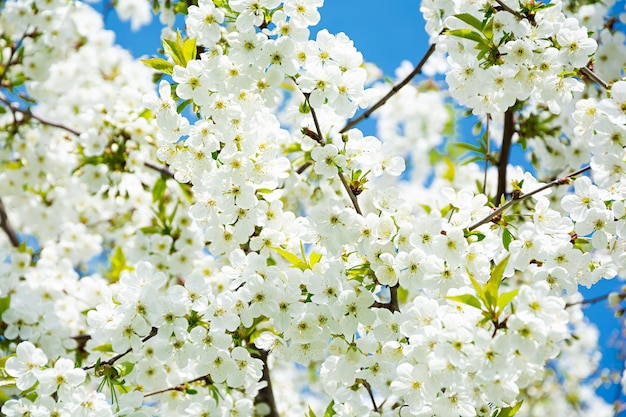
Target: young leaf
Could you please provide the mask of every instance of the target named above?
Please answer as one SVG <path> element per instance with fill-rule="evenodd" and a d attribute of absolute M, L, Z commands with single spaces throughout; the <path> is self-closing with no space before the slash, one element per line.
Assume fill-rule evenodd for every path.
<path fill-rule="evenodd" d="M 469 277 L 472 284 L 480 300 L 482 300 L 487 306 L 487 301 L 485 295 L 485 293 L 483 289 L 477 281 L 473 278 L 472 274 L 468 273 Z"/>
<path fill-rule="evenodd" d="M 165 51 L 174 61 L 178 66 L 186 67 L 186 61 L 183 50 L 182 40 L 180 44 L 178 42 L 167 39 L 163 39 L 163 46 Z M 181 35 L 178 33 L 178 38 Z"/>
<path fill-rule="evenodd" d="M 134 367 L 134 363 L 130 362 L 123 362 L 119 364 L 114 365 L 118 373 L 118 377 L 123 377 L 131 373 Z"/>
<path fill-rule="evenodd" d="M 497 413 L 497 417 L 513 417 L 518 412 L 521 407 L 523 403 L 523 401 L 519 401 L 515 406 L 511 407 L 502 408 L 498 414 Z"/>
<path fill-rule="evenodd" d="M 312 268 L 319 262 L 322 257 L 322 255 L 318 253 L 314 252 L 312 252 L 309 259 L 309 264 L 310 268 Z"/>
<path fill-rule="evenodd" d="M 498 310 L 501 311 L 513 300 L 518 293 L 520 289 L 517 289 L 510 291 L 500 294 L 499 298 L 498 299 Z"/>
<path fill-rule="evenodd" d="M 308 269 L 308 265 L 304 261 L 294 254 L 283 249 L 276 247 L 272 248 L 287 261 L 291 264 L 291 266 L 299 269 L 303 271 Z"/>
<path fill-rule="evenodd" d="M 324 417 L 332 417 L 336 414 L 333 407 L 334 405 L 334 400 L 331 400 L 331 401 L 328 405 L 324 413 Z"/>
<path fill-rule="evenodd" d="M 196 55 L 197 51 L 196 46 L 196 39 L 194 38 L 190 38 L 192 39 L 187 39 L 183 44 L 183 53 L 186 60 L 186 62 L 192 61 L 196 59 Z"/>
<path fill-rule="evenodd" d="M 485 44 L 484 38 L 478 33 L 469 29 L 457 29 L 455 30 L 449 30 L 445 32 L 447 35 L 459 37 L 473 41 L 479 44 Z"/>
<path fill-rule="evenodd" d="M 151 58 L 147 59 L 141 59 L 141 62 L 149 67 L 166 74 L 171 75 L 173 74 L 173 64 L 166 60 L 162 58 Z"/>
<path fill-rule="evenodd" d="M 482 309 L 482 307 L 480 301 L 474 296 L 470 294 L 463 294 L 465 295 L 451 296 L 446 296 L 445 298 L 452 301 L 456 301 L 476 308 L 478 309 Z"/>
<path fill-rule="evenodd" d="M 157 202 L 163 199 L 166 188 L 167 179 L 165 177 L 161 176 L 155 183 L 153 188 L 152 193 L 153 202 Z"/>
<path fill-rule="evenodd" d="M 458 14 L 453 16 L 466 23 L 480 31 L 484 30 L 483 29 L 483 23 L 478 19 L 472 15 L 468 13 L 464 13 L 462 14 Z"/>
<path fill-rule="evenodd" d="M 503 246 L 507 251 L 509 250 L 509 246 L 512 240 L 513 239 L 511 234 L 508 229 L 505 228 L 503 231 L 502 236 L 502 240 Z"/>
<path fill-rule="evenodd" d="M 94 351 L 103 352 L 113 352 L 112 346 L 109 342 L 109 344 L 104 344 L 91 349 Z"/>

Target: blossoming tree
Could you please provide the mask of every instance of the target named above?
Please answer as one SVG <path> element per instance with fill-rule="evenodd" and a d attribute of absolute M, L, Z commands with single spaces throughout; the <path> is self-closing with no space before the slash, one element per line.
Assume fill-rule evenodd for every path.
<path fill-rule="evenodd" d="M 0 274 L 0 361 L 2 414 L 8 416 L 458 416 L 613 415 L 620 410 L 597 398 L 588 380 L 598 365 L 595 329 L 584 320 L 579 287 L 626 274 L 626 47 L 619 16 L 610 16 L 611 0 L 424 0 L 419 4 L 432 45 L 415 68 L 400 67 L 397 80 L 382 79 L 372 64 L 365 63 L 348 36 L 322 30 L 312 37 L 309 28 L 318 23 L 323 0 L 120 0 L 114 3 L 120 16 L 139 28 L 156 12 L 164 24 L 162 50 L 139 62 L 113 43 L 113 37 L 91 6 L 71 0 L 3 0 L 0 7 L 0 221 L 2 232 Z M 479 120 L 471 137 L 456 138 L 451 127 L 470 110 Z M 535 166 L 531 173 L 511 163 L 509 154 L 516 143 Z M 377 118 L 378 136 L 365 136 L 358 126 L 367 117 Z M 617 310 L 626 293 L 617 291 L 607 298 Z"/>

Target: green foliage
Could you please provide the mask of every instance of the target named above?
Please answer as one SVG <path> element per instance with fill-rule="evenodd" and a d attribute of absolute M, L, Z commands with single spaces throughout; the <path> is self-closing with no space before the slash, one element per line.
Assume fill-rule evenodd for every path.
<path fill-rule="evenodd" d="M 523 403 L 523 401 L 519 401 L 519 402 L 515 404 L 516 405 L 512 407 L 508 407 L 500 409 L 493 417 L 511 417 L 515 416 L 521 407 Z"/>
<path fill-rule="evenodd" d="M 288 262 L 290 263 L 290 267 L 299 269 L 302 271 L 309 269 L 311 269 L 321 260 L 322 256 L 321 254 L 315 252 L 311 252 L 308 261 L 304 251 L 304 247 L 302 243 L 300 245 L 301 253 L 301 257 L 290 252 L 286 250 L 277 247 L 271 248 L 275 251 Z"/>
<path fill-rule="evenodd" d="M 500 294 L 500 288 L 502 281 L 504 271 L 508 262 L 508 257 L 493 267 L 489 280 L 483 286 L 468 272 L 469 277 L 477 296 L 470 294 L 466 294 L 454 296 L 447 296 L 446 299 L 468 305 L 475 308 L 482 310 L 485 322 L 492 322 L 497 329 L 503 327 L 504 323 L 501 319 L 501 315 L 505 309 L 513 300 L 519 291 L 519 289 L 509 291 Z"/>

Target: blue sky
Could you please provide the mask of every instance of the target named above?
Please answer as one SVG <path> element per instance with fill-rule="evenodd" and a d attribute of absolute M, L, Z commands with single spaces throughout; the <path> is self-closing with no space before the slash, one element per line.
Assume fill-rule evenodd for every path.
<path fill-rule="evenodd" d="M 344 32 L 353 40 L 357 49 L 361 51 L 365 60 L 376 63 L 386 75 L 393 76 L 395 70 L 403 60 L 408 60 L 414 64 L 420 59 L 428 48 L 428 40 L 424 31 L 424 22 L 419 11 L 419 0 L 395 0 L 382 7 L 380 0 L 326 0 L 325 5 L 321 10 L 322 20 L 313 32 L 325 27 L 332 33 Z M 137 57 L 144 55 L 154 55 L 160 46 L 159 37 L 161 26 L 157 19 L 153 19 L 153 24 L 137 32 L 131 32 L 129 24 L 120 22 L 115 12 L 108 12 L 105 21 L 107 27 L 115 31 L 117 43 L 128 49 Z M 606 346 L 619 330 L 619 324 L 605 302 L 588 307 L 585 311 L 586 315 L 599 326 L 601 333 L 601 344 Z M 620 287 L 619 283 L 615 280 L 601 282 L 590 290 L 583 289 L 583 295 L 587 298 L 605 294 Z M 615 358 L 617 352 L 613 349 L 608 349 L 603 352 L 603 365 L 620 367 Z M 599 389 L 608 402 L 613 402 L 618 394 L 614 386 L 612 389 Z M 623 9 L 623 0 L 617 4 Z M 101 2 L 96 8 L 102 10 Z M 364 127 L 371 129 L 372 123 Z"/>

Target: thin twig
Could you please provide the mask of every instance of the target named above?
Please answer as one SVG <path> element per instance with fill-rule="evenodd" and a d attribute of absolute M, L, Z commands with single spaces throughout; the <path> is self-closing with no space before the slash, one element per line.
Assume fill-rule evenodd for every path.
<path fill-rule="evenodd" d="M 175 386 L 169 387 L 162 389 L 149 392 L 143 395 L 144 398 L 148 397 L 171 391 L 177 391 L 184 392 L 186 388 L 186 385 L 195 383 L 196 382 L 205 381 L 208 385 L 212 383 L 208 375 L 206 376 L 202 376 L 191 380 L 184 383 L 179 384 Z"/>
<path fill-rule="evenodd" d="M 376 403 L 375 400 L 371 386 L 366 380 L 360 380 L 362 386 L 366 389 L 369 395 L 371 401 L 373 405 L 373 408 L 374 412 L 379 413 L 379 408 Z"/>
<path fill-rule="evenodd" d="M 170 178 L 174 179 L 174 173 L 171 172 L 167 167 L 155 164 L 155 163 L 149 161 L 145 161 L 147 162 L 144 162 L 144 167 L 145 166 L 160 173 L 164 176 Z"/>
<path fill-rule="evenodd" d="M 514 127 L 514 111 L 510 108 L 506 110 L 504 117 L 504 125 L 500 155 L 497 166 L 498 170 L 498 179 L 496 196 L 495 200 L 495 204 L 499 204 L 506 191 L 507 181 L 507 169 L 511 150 L 512 138 L 515 132 Z"/>
<path fill-rule="evenodd" d="M 496 0 L 496 1 L 498 4 L 503 10 L 508 12 L 512 14 L 516 17 L 521 20 L 525 19 L 525 16 L 524 16 L 520 13 L 514 10 L 508 6 L 500 0 Z"/>
<path fill-rule="evenodd" d="M 569 183 L 570 179 L 575 176 L 590 170 L 591 166 L 586 166 L 563 177 L 554 180 L 526 194 L 515 197 L 493 211 L 486 217 L 469 227 L 468 230 L 471 231 L 495 218 L 511 206 L 545 190 L 555 186 Z"/>
<path fill-rule="evenodd" d="M 350 186 L 347 182 L 342 172 L 338 170 L 338 175 L 344 188 L 345 188 L 353 205 L 355 210 L 358 214 L 362 215 L 362 213 L 356 196 Z M 305 99 L 306 99 L 310 109 L 315 126 L 318 139 L 318 141 L 323 147 L 323 136 L 321 130 L 315 110 L 310 104 L 309 99 L 309 94 L 305 94 Z"/>
<path fill-rule="evenodd" d="M 601 86 L 602 87 L 606 90 L 610 89 L 609 88 L 609 84 L 603 80 L 596 74 L 590 69 L 587 67 L 583 67 L 579 69 L 581 73 L 582 73 L 594 82 Z"/>
<path fill-rule="evenodd" d="M 360 215 L 362 215 L 362 213 L 356 196 L 346 180 L 345 177 L 341 171 L 338 171 L 338 175 L 343 185 L 347 192 L 356 212 Z"/>
<path fill-rule="evenodd" d="M 609 293 L 604 295 L 589 299 L 587 299 L 571 303 L 567 303 L 564 308 L 567 308 L 578 305 L 588 305 L 597 303 L 605 300 L 609 297 L 611 293 Z"/>
<path fill-rule="evenodd" d="M 44 125 L 61 129 L 66 131 L 76 136 L 80 136 L 81 132 L 67 126 L 54 122 L 47 120 L 32 113 L 32 111 L 28 109 L 23 109 L 15 105 L 8 100 L 4 95 L 0 94 L 0 101 L 6 104 L 12 112 L 20 113 L 26 117 L 26 119 L 33 119 L 38 121 Z"/>
<path fill-rule="evenodd" d="M 123 353 L 117 355 L 106 361 L 100 363 L 101 366 L 106 365 L 110 366 L 114 364 L 118 360 L 125 356 L 132 351 L 132 346 Z M 153 327 L 148 335 L 141 339 L 141 342 L 144 343 L 158 334 L 158 329 L 155 327 Z M 95 368 L 96 364 L 88 366 L 82 368 L 83 370 L 87 370 Z"/>
<path fill-rule="evenodd" d="M 432 43 L 419 63 L 415 67 L 412 72 L 399 83 L 395 85 L 388 93 L 371 107 L 357 117 L 347 122 L 347 124 L 341 129 L 339 133 L 344 133 L 362 121 L 366 119 L 375 111 L 382 106 L 402 88 L 406 85 L 416 76 L 421 73 L 423 67 L 429 58 L 434 52 L 436 48 L 436 44 Z"/>
<path fill-rule="evenodd" d="M 0 198 L 0 226 L 7 236 L 12 246 L 17 248 L 20 244 L 18 237 L 16 233 L 9 222 L 8 217 L 3 201 Z"/>
<path fill-rule="evenodd" d="M 11 45 L 10 52 L 7 62 L 0 76 L 0 85 L 1 87 L 8 71 L 12 64 L 19 62 L 20 61 L 12 62 L 12 61 L 21 44 L 25 38 L 32 35 L 32 33 L 28 33 L 28 31 L 25 31 L 22 37 L 17 41 Z"/>

